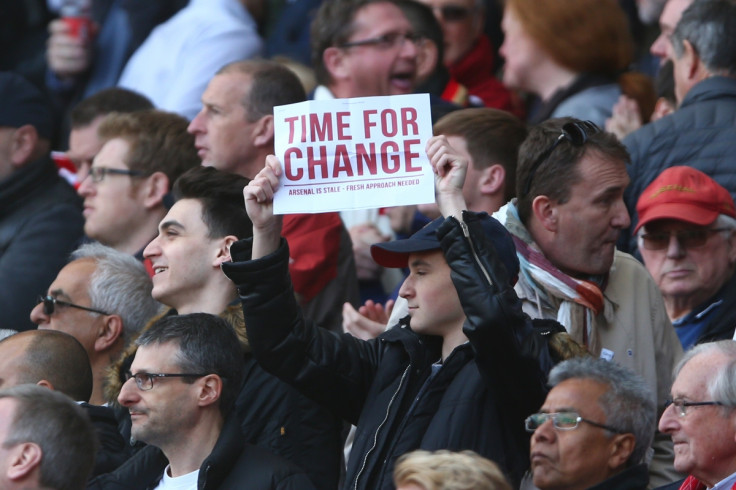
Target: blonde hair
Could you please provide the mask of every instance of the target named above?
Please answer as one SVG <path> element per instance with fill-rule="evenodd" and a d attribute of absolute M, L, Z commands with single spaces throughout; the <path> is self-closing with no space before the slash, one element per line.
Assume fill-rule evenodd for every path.
<path fill-rule="evenodd" d="M 394 469 L 394 482 L 397 487 L 402 485 L 413 484 L 420 486 L 425 490 L 512 490 L 510 485 L 496 463 L 489 460 L 472 451 L 453 452 L 445 450 L 441 450 L 433 452 L 418 450 L 406 454 L 400 457 Z"/>

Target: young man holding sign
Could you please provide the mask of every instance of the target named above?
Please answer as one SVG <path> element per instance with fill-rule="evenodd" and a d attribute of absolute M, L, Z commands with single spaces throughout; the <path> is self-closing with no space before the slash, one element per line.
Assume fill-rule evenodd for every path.
<path fill-rule="evenodd" d="M 250 343 L 257 361 L 263 366 L 358 427 L 345 479 L 345 488 L 393 489 L 391 474 L 397 456 L 415 449 L 471 449 L 497 462 L 517 484 L 528 463 L 528 437 L 524 432 L 523 418 L 539 409 L 545 395 L 545 374 L 551 362 L 545 348 L 539 356 L 522 354 L 521 347 L 533 332 L 532 322 L 522 314 L 513 286 L 519 268 L 512 239 L 502 226 L 485 214 L 467 213 L 461 191 L 468 163 L 453 152 L 445 137 L 431 138 L 427 148 L 436 176 L 438 205 L 446 219 L 439 218 L 408 239 L 373 246 L 373 257 L 388 267 L 409 266 L 411 272 L 399 292 L 409 303 L 410 315 L 376 339 L 365 342 L 348 335 L 339 336 L 318 329 L 304 319 L 293 297 L 288 270 L 288 243 L 280 237 L 281 219 L 273 214 L 273 194 L 283 175 L 279 160 L 270 155 L 266 166 L 245 189 L 246 208 L 253 223 L 254 239 L 237 242 L 231 248 L 232 263 L 223 263 L 222 269 L 239 287 Z"/>

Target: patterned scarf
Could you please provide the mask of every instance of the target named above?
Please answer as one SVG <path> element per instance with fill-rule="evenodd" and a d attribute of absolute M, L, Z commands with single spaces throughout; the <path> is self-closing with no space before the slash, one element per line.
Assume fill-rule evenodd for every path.
<path fill-rule="evenodd" d="M 519 260 L 522 280 L 517 285 L 528 298 L 536 298 L 539 317 L 543 317 L 542 309 L 551 309 L 557 311 L 557 321 L 563 325 L 574 340 L 586 346 L 593 355 L 599 356 L 601 349 L 598 329 L 612 322 L 614 305 L 603 296 L 604 277 L 600 281 L 576 279 L 562 272 L 547 259 L 533 241 L 528 231 L 519 219 L 517 210 L 513 200 L 493 215 L 511 232 L 515 243 Z"/>

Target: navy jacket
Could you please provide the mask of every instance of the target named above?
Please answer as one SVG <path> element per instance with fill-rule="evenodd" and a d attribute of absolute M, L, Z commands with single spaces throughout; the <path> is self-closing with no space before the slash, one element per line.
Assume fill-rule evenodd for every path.
<path fill-rule="evenodd" d="M 699 82 L 689 91 L 676 112 L 643 127 L 627 136 L 623 141 L 631 156 L 631 163 L 628 168 L 631 183 L 626 189 L 624 197 L 631 219 L 630 229 L 623 231 L 618 246 L 620 250 L 631 253 L 637 250 L 636 238 L 632 233 L 638 222 L 636 204 L 644 189 L 663 171 L 671 166 L 686 165 L 701 170 L 727 189 L 736 200 L 736 173 L 733 160 L 736 153 L 736 78 L 716 76 Z"/>
<path fill-rule="evenodd" d="M 288 246 L 284 240 L 277 252 L 257 260 L 250 260 L 252 241 L 239 241 L 230 249 L 234 262 L 223 264 L 223 270 L 238 286 L 243 304 L 246 326 L 253 353 L 261 365 L 358 427 L 345 480 L 345 489 L 393 489 L 392 472 L 396 457 L 415 449 L 471 449 L 495 461 L 517 483 L 528 465 L 529 440 L 523 424 L 524 418 L 538 409 L 546 395 L 545 378 L 537 358 L 521 355 L 521 344 L 533 331 L 531 321 L 522 313 L 519 300 L 509 283 L 504 268 L 482 230 L 477 216 L 466 212 L 467 237 L 457 219 L 449 218 L 438 231 L 467 320 L 463 328 L 470 342 L 457 347 L 445 360 L 441 369 L 426 385 L 434 363 L 441 358 L 441 338 L 415 334 L 405 321 L 371 341 L 361 341 L 347 334 L 339 335 L 317 328 L 304 318 L 295 301 L 288 274 Z"/>

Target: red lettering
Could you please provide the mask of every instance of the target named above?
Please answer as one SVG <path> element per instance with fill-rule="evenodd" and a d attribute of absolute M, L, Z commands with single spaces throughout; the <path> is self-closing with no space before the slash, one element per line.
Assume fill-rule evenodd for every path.
<path fill-rule="evenodd" d="M 377 114 L 377 110 L 367 110 L 363 112 L 365 137 L 367 139 L 371 137 L 370 132 L 370 128 L 374 127 L 378 124 L 371 121 L 369 116 Z"/>
<path fill-rule="evenodd" d="M 289 133 L 288 144 L 292 144 L 294 140 L 295 128 L 295 124 L 294 124 L 298 118 L 298 116 L 294 116 L 292 117 L 288 117 L 284 120 L 289 124 Z"/>
<path fill-rule="evenodd" d="M 352 168 L 348 151 L 346 145 L 338 144 L 335 149 L 336 150 L 335 157 L 335 164 L 332 177 L 337 178 L 341 172 L 345 172 L 347 177 L 353 177 L 354 173 Z"/>
<path fill-rule="evenodd" d="M 319 114 L 310 114 L 310 134 L 313 141 L 324 141 L 333 139 L 332 132 L 332 113 L 324 113 L 322 122 L 320 125 Z"/>
<path fill-rule="evenodd" d="M 301 115 L 301 130 L 302 128 L 301 142 L 306 142 L 306 117 L 305 115 Z"/>
<path fill-rule="evenodd" d="M 375 151 L 375 143 L 369 143 L 369 150 L 368 152 L 363 144 L 356 144 L 356 156 L 358 171 L 358 175 L 360 176 L 364 175 L 364 166 L 367 166 L 369 174 L 376 175 L 377 171 L 377 161 Z"/>
<path fill-rule="evenodd" d="M 422 170 L 420 166 L 412 167 L 412 160 L 420 156 L 418 152 L 411 152 L 411 146 L 421 144 L 419 139 L 414 140 L 404 140 L 403 144 L 404 150 L 404 154 L 406 163 L 405 168 L 407 172 L 418 172 Z"/>
<path fill-rule="evenodd" d="M 418 135 L 419 133 L 417 120 L 418 116 L 416 109 L 412 107 L 405 107 L 401 109 L 402 129 L 404 135 L 408 136 L 409 134 Z M 410 134 L 409 129 L 409 125 L 414 129 Z"/>
<path fill-rule="evenodd" d="M 320 152 L 319 159 L 316 159 L 314 155 L 314 148 L 310 146 L 307 149 L 308 171 L 308 177 L 311 181 L 315 179 L 315 167 L 321 167 L 321 174 L 320 178 L 325 178 L 328 176 L 327 163 L 326 146 L 318 146 Z"/>
<path fill-rule="evenodd" d="M 395 173 L 400 170 L 401 159 L 399 154 L 396 154 L 399 150 L 398 144 L 392 141 L 387 141 L 382 143 L 380 151 L 381 155 L 382 170 L 387 174 Z M 389 155 L 389 150 L 393 153 Z"/>
<path fill-rule="evenodd" d="M 345 118 L 350 116 L 350 112 L 336 112 L 337 126 L 337 140 L 350 140 L 352 139 L 351 135 L 346 133 L 345 131 L 350 129 L 349 124 L 349 118 L 346 122 Z"/>
<path fill-rule="evenodd" d="M 386 109 L 381 112 L 381 128 L 384 136 L 389 137 L 397 136 L 398 130 L 397 117 L 396 112 L 392 109 Z"/>
<path fill-rule="evenodd" d="M 284 152 L 284 157 L 285 175 L 288 180 L 296 181 L 301 179 L 303 175 L 303 170 L 300 168 L 293 172 L 292 163 L 292 157 L 298 159 L 302 159 L 302 154 L 299 148 L 289 148 Z"/>

